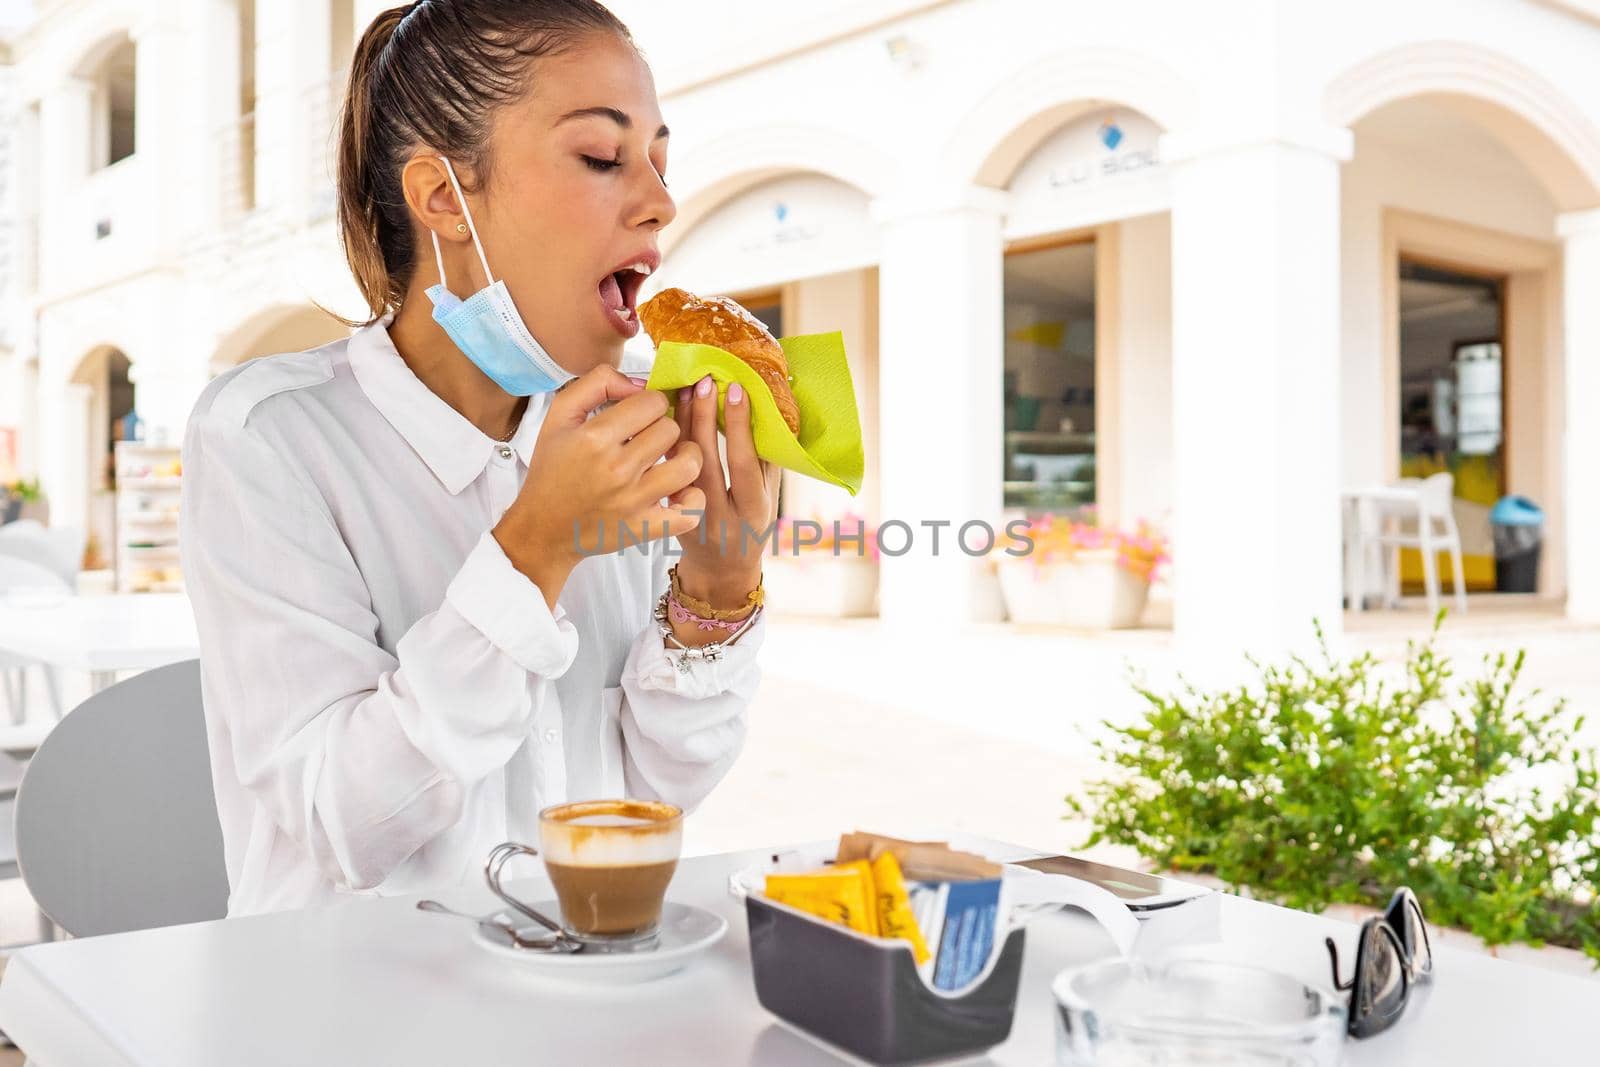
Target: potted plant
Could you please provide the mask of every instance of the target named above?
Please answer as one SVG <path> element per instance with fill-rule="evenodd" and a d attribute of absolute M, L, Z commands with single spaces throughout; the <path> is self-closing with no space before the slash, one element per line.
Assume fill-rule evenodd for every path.
<path fill-rule="evenodd" d="M 865 616 L 875 614 L 879 552 L 875 529 L 859 514 L 849 513 L 834 520 L 778 518 L 773 543 L 763 562 L 764 582 L 769 603 L 774 613 L 831 617 Z"/>
<path fill-rule="evenodd" d="M 1165 538 L 1143 521 L 1131 532 L 1047 513 L 1029 521 L 1022 539 L 1007 535 L 996 542 L 997 571 L 1008 614 L 1012 621 L 1090 629 L 1115 629 L 1137 627 L 1145 607 L 1151 582 L 1169 557 Z"/>
<path fill-rule="evenodd" d="M 21 515 L 23 507 L 27 504 L 39 502 L 42 495 L 38 480 L 19 480 L 0 487 L 0 525 L 16 521 Z"/>

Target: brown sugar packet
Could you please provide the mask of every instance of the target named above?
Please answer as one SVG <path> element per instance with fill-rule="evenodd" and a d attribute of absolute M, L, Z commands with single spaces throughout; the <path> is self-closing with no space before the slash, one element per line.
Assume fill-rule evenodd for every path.
<path fill-rule="evenodd" d="M 946 842 L 916 842 L 859 831 L 840 835 L 835 862 L 842 863 L 858 860 L 873 860 L 884 851 L 895 852 L 897 860 L 901 860 L 903 851 L 913 846 L 924 845 L 947 847 Z"/>
<path fill-rule="evenodd" d="M 975 854 L 951 849 L 946 842 L 914 842 L 857 831 L 841 835 L 836 862 L 846 862 L 857 859 L 873 860 L 884 851 L 894 852 L 905 878 L 917 881 L 966 881 L 999 878 L 1002 874 L 1002 867 Z"/>
<path fill-rule="evenodd" d="M 902 856 L 898 856 L 904 877 L 919 881 L 968 881 L 1001 878 L 1003 867 L 976 854 L 951 849 L 946 846 L 915 845 Z"/>

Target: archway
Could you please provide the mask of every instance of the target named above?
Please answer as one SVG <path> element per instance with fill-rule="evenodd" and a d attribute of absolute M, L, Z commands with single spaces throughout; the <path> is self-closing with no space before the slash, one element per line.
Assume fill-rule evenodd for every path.
<path fill-rule="evenodd" d="M 998 188 L 1008 187 L 1021 164 L 1064 127 L 1086 114 L 1117 106 L 1139 113 L 1165 130 L 1188 125 L 1193 101 L 1198 98 L 1184 78 L 1146 54 L 1107 48 L 1070 49 L 1027 66 L 998 83 L 959 122 L 941 153 L 942 168 L 957 180 Z"/>
<path fill-rule="evenodd" d="M 1169 121 L 1182 121 L 1177 77 L 1145 60 L 1129 66 L 1085 60 L 1077 69 L 1023 71 L 993 92 L 965 121 L 949 155 L 969 180 L 1005 189 L 1006 202 L 1002 272 L 1002 398 L 996 496 L 1009 516 L 1078 512 L 1112 526 L 1146 521 L 1165 526 L 1172 506 L 1173 435 L 1172 430 L 1170 190 L 1159 144 Z"/>
<path fill-rule="evenodd" d="M 73 74 L 91 87 L 90 144 L 88 163 L 91 171 L 107 167 L 133 155 L 136 149 L 137 50 L 135 43 L 125 30 L 104 37 L 86 51 L 75 66 Z"/>
<path fill-rule="evenodd" d="M 1450 471 L 1455 485 L 1454 511 L 1466 558 L 1469 590 L 1496 589 L 1488 513 L 1495 500 L 1508 493 L 1530 496 L 1546 509 L 1548 529 L 1538 591 L 1554 598 L 1568 587 L 1566 547 L 1577 533 L 1567 520 L 1572 500 L 1561 473 L 1579 446 L 1567 436 L 1569 356 L 1564 357 L 1563 247 L 1557 235 L 1562 215 L 1600 205 L 1600 134 L 1554 85 L 1504 56 L 1456 42 L 1428 42 L 1388 51 L 1358 63 L 1328 85 L 1324 114 L 1354 132 L 1355 153 L 1341 177 L 1343 228 L 1343 454 L 1347 486 Z M 1421 581 L 1421 558 L 1409 552 L 1401 560 L 1402 578 L 1413 588 Z"/>
<path fill-rule="evenodd" d="M 209 374 L 213 377 L 235 366 L 263 356 L 304 351 L 350 336 L 349 328 L 321 310 L 308 305 L 274 305 L 254 313 L 226 334 L 218 345 L 209 365 Z"/>

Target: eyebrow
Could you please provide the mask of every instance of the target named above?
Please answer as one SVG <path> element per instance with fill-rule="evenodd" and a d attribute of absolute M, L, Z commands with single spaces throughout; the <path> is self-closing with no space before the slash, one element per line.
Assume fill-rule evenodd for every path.
<path fill-rule="evenodd" d="M 631 117 L 620 109 L 607 106 L 593 106 L 570 111 L 562 116 L 554 125 L 558 126 L 570 120 L 585 117 L 608 117 L 623 129 L 631 129 L 633 125 Z M 670 131 L 664 123 L 655 134 L 656 139 L 669 136 Z"/>

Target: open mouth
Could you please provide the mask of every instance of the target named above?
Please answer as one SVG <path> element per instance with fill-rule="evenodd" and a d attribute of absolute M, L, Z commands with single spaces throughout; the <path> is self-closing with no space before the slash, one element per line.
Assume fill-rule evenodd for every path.
<path fill-rule="evenodd" d="M 641 260 L 611 272 L 602 278 L 598 285 L 598 291 L 603 305 L 614 326 L 629 337 L 636 334 L 639 328 L 636 315 L 638 293 L 645 279 L 654 269 L 647 260 Z"/>

